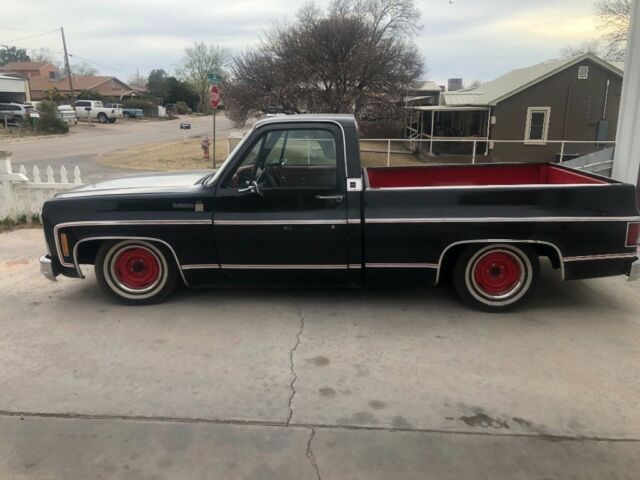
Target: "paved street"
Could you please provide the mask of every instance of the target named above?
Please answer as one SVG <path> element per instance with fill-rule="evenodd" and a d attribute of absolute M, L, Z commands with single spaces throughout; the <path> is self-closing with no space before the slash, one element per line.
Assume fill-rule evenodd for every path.
<path fill-rule="evenodd" d="M 92 123 L 91 126 L 83 122 L 72 128 L 69 135 L 49 138 L 43 137 L 5 141 L 0 140 L 0 150 L 7 150 L 13 152 L 13 164 L 18 165 L 23 164 L 28 168 L 36 163 L 42 170 L 42 166 L 50 165 L 54 167 L 65 165 L 69 172 L 77 165 L 81 170 L 84 182 L 90 182 L 118 175 L 136 173 L 129 170 L 119 170 L 96 163 L 99 155 L 109 152 L 157 142 L 168 142 L 182 139 L 184 134 L 179 128 L 180 122 L 189 122 L 193 126 L 187 132 L 188 137 L 199 137 L 207 135 L 211 138 L 212 132 L 212 117 L 194 116 L 184 116 L 180 119 L 157 121 L 120 120 L 113 124 Z M 225 140 L 233 129 L 233 125 L 221 112 L 216 119 L 216 137 Z"/>
<path fill-rule="evenodd" d="M 640 417 L 636 411 L 640 392 L 640 286 L 620 278 L 562 283 L 551 269 L 544 270 L 539 289 L 525 309 L 499 316 L 474 312 L 461 305 L 447 287 L 405 291 L 394 289 L 368 290 L 306 289 L 184 290 L 163 305 L 133 308 L 116 305 L 101 293 L 89 268 L 87 280 L 47 281 L 38 274 L 37 257 L 45 251 L 41 230 L 23 230 L 0 235 L 0 365 L 0 478 L 75 479 L 100 478 L 164 479 L 234 478 L 285 479 L 530 479 L 637 479 L 640 468 Z"/>

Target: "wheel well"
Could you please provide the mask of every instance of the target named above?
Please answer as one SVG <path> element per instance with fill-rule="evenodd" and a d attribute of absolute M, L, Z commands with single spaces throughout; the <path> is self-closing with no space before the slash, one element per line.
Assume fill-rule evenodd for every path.
<path fill-rule="evenodd" d="M 480 241 L 476 242 L 463 243 L 455 245 L 446 251 L 440 266 L 439 281 L 449 278 L 457 259 L 460 255 L 464 251 L 471 246 L 482 245 L 487 245 L 495 242 L 485 242 Z M 561 268 L 561 261 L 559 253 L 551 244 L 543 243 L 508 241 L 496 241 L 495 243 L 511 244 L 516 245 L 520 244 L 528 246 L 533 249 L 538 257 L 547 257 L 550 261 L 554 269 Z"/>
<path fill-rule="evenodd" d="M 95 261 L 99 250 L 103 244 L 108 242 L 112 243 L 127 240 L 127 238 L 103 239 L 98 238 L 84 241 L 80 240 L 80 244 L 77 249 L 77 260 L 79 264 L 88 264 L 95 265 Z M 165 253 L 165 257 L 173 264 L 175 268 L 179 270 L 179 266 L 174 255 L 173 251 L 162 242 L 144 238 L 146 239 L 142 240 L 151 243 L 157 247 Z"/>
<path fill-rule="evenodd" d="M 94 240 L 90 240 L 81 242 L 77 249 L 77 260 L 79 264 L 89 264 L 94 265 L 98 251 L 103 243 L 107 242 L 110 240 L 99 239 Z"/>

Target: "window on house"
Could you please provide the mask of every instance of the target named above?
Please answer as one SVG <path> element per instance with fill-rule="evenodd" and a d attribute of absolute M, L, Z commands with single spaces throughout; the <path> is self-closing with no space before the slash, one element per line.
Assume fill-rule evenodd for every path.
<path fill-rule="evenodd" d="M 527 113 L 525 136 L 525 143 L 534 144 L 544 144 L 547 140 L 551 107 L 529 107 Z"/>
<path fill-rule="evenodd" d="M 588 79 L 589 73 L 589 66 L 579 66 L 578 73 L 578 79 L 580 80 L 584 80 Z"/>

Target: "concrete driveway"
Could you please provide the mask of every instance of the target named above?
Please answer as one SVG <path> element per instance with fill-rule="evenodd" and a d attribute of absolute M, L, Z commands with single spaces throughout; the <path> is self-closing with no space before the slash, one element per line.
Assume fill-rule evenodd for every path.
<path fill-rule="evenodd" d="M 448 288 L 401 290 L 184 290 L 163 305 L 133 308 L 114 304 L 99 291 L 94 278 L 48 282 L 37 273 L 37 258 L 44 250 L 41 230 L 21 230 L 0 236 L 0 478 L 74 479 L 101 478 L 164 479 L 234 478 L 286 479 L 544 479 L 637 479 L 640 471 L 640 285 L 627 283 L 623 277 L 562 284 L 552 270 L 544 269 L 539 290 L 527 307 L 511 314 L 493 315 L 474 312 L 461 305 Z"/>
<path fill-rule="evenodd" d="M 135 146 L 161 142 L 177 141 L 183 138 L 184 131 L 179 128 L 181 122 L 191 123 L 191 129 L 187 131 L 188 137 L 212 136 L 212 117 L 196 116 L 184 116 L 173 120 L 120 120 L 113 124 L 105 124 L 93 123 L 89 125 L 83 122 L 72 128 L 70 135 L 50 137 L 37 137 L 29 139 L 18 139 L 1 142 L 0 150 L 7 150 L 13 152 L 13 164 L 17 165 L 24 164 L 29 170 L 35 163 L 42 169 L 48 165 L 59 167 L 63 165 L 70 171 L 77 165 L 81 169 L 83 180 L 86 183 L 124 174 L 132 174 L 131 170 L 119 170 L 96 163 L 96 159 L 102 154 Z M 216 119 L 216 138 L 227 139 L 234 125 L 220 112 Z"/>

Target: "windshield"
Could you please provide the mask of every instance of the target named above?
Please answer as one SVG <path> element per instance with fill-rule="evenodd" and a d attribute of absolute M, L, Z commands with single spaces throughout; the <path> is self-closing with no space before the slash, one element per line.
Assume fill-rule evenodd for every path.
<path fill-rule="evenodd" d="M 209 185 L 217 181 L 223 171 L 229 162 L 235 155 L 251 135 L 255 128 L 254 126 L 250 131 L 246 133 L 242 139 L 230 153 L 221 166 L 204 177 L 198 182 Z"/>

